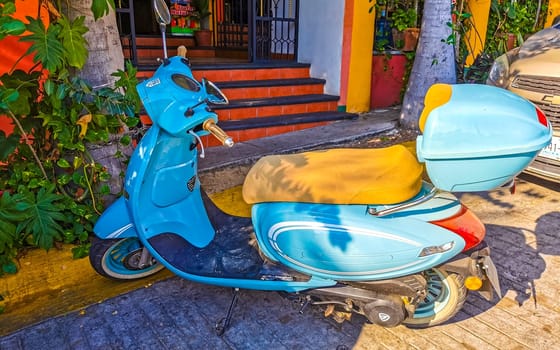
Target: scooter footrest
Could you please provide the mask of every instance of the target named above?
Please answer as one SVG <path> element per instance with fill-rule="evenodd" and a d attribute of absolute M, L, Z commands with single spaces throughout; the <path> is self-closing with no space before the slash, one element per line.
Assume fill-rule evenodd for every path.
<path fill-rule="evenodd" d="M 214 277 L 247 278 L 256 278 L 259 274 L 263 262 L 258 253 L 253 248 L 248 245 L 244 247 L 240 244 L 220 245 L 220 239 L 216 239 L 207 246 L 203 248 L 197 248 L 179 235 L 171 233 L 164 233 L 149 239 L 149 242 L 160 255 L 169 263 L 178 269 L 186 273 Z"/>

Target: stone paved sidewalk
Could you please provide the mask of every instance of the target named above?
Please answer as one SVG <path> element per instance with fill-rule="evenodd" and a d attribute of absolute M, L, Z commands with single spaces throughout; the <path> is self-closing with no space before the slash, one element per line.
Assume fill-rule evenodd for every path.
<path fill-rule="evenodd" d="M 493 258 L 499 270 L 504 297 L 499 301 L 487 302 L 475 293 L 470 294 L 462 311 L 447 324 L 422 330 L 413 330 L 402 326 L 386 329 L 367 323 L 364 318 L 356 317 L 341 325 L 323 317 L 319 309 L 309 308 L 301 315 L 297 305 L 275 293 L 243 291 L 237 305 L 232 324 L 223 337 L 215 335 L 213 328 L 216 321 L 225 315 L 231 296 L 229 289 L 200 285 L 176 278 L 170 279 L 87 308 L 22 329 L 0 339 L 0 349 L 352 349 L 560 349 L 560 303 L 557 298 L 560 279 L 560 195 L 556 190 L 521 180 L 514 195 L 504 192 L 465 194 L 461 198 L 488 225 L 487 239 L 493 250 Z"/>

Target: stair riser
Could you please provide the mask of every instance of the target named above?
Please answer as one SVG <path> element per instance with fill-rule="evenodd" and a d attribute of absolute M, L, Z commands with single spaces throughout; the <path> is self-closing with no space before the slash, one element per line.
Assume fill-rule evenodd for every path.
<path fill-rule="evenodd" d="M 256 69 L 229 69 L 201 70 L 193 67 L 193 75 L 199 82 L 203 77 L 214 82 L 225 81 L 263 80 L 278 79 L 309 78 L 309 67 L 293 68 L 278 68 Z M 137 72 L 137 77 L 142 80 L 151 77 L 155 71 L 143 70 Z M 161 57 L 161 51 L 157 57 Z"/>
<path fill-rule="evenodd" d="M 220 90 L 231 100 L 249 98 L 263 98 L 272 97 L 289 96 L 311 94 L 319 94 L 323 93 L 323 84 L 311 84 L 309 85 L 276 86 L 266 87 L 231 88 L 226 88 Z"/>
<path fill-rule="evenodd" d="M 323 94 L 324 84 L 316 81 L 301 81 L 300 79 L 309 80 L 309 66 L 253 68 L 231 66 L 226 69 L 202 69 L 195 66 L 192 73 L 199 82 L 203 77 L 215 82 L 222 82 L 227 86 L 221 89 L 233 104 L 222 109 L 217 107 L 215 111 L 222 122 L 230 121 L 234 124 L 223 124 L 235 142 L 241 142 L 264 137 L 272 136 L 327 124 L 333 119 L 326 120 L 327 115 L 320 113 L 320 116 L 307 114 L 317 112 L 330 112 L 337 110 L 337 101 Z M 203 142 L 206 147 L 221 146 L 212 136 L 203 137 Z M 139 79 L 144 79 L 152 76 L 153 72 L 147 71 L 141 71 L 137 73 Z M 288 83 L 284 79 L 298 79 L 294 85 L 282 85 Z M 141 121 L 149 126 L 151 122 L 147 116 L 143 116 Z M 262 81 L 254 84 L 243 81 Z M 226 82 L 240 82 L 232 84 L 226 84 Z M 270 80 L 280 80 L 271 83 Z M 303 119 L 298 116 L 304 114 Z M 258 84 L 262 86 L 249 86 Z M 270 98 L 270 101 L 263 100 Z"/>
<path fill-rule="evenodd" d="M 220 120 L 239 120 L 262 117 L 267 117 L 271 116 L 293 114 L 314 112 L 327 111 L 335 111 L 337 108 L 337 101 L 330 101 L 328 102 L 321 102 L 298 104 L 273 106 L 253 107 L 241 108 L 218 110 L 217 113 Z"/>
<path fill-rule="evenodd" d="M 209 80 L 214 81 L 232 81 L 255 80 L 283 79 L 300 78 L 309 78 L 309 67 L 302 67 L 300 68 L 277 68 L 255 69 L 235 69 L 213 70 L 194 70 L 193 75 L 198 81 L 204 77 Z"/>
<path fill-rule="evenodd" d="M 321 102 L 301 104 L 256 107 L 229 109 L 214 111 L 218 114 L 218 119 L 223 121 L 228 120 L 232 121 L 250 119 L 262 117 L 268 117 L 280 115 L 284 115 L 315 112 L 328 111 L 334 111 L 337 107 L 337 102 L 333 101 L 328 102 Z M 151 125 L 152 123 L 148 115 L 142 115 L 141 120 L 144 125 Z"/>
<path fill-rule="evenodd" d="M 315 123 L 310 123 L 282 126 L 262 128 L 251 129 L 235 131 L 228 131 L 227 134 L 237 143 L 251 140 L 271 136 L 278 135 L 286 133 L 329 124 L 329 122 L 313 122 Z M 201 139 L 205 147 L 223 146 L 220 142 L 212 136 L 206 136 Z"/>

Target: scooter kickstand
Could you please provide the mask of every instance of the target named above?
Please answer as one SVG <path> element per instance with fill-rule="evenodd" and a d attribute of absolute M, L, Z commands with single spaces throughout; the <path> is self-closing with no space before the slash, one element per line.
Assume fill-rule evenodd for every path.
<path fill-rule="evenodd" d="M 231 302 L 229 307 L 227 313 L 226 317 L 221 319 L 216 323 L 215 327 L 215 331 L 218 336 L 222 336 L 225 332 L 225 331 L 229 326 L 231 321 L 233 309 L 234 308 L 238 298 L 239 294 L 239 288 L 234 288 L 233 290 L 233 294 Z"/>

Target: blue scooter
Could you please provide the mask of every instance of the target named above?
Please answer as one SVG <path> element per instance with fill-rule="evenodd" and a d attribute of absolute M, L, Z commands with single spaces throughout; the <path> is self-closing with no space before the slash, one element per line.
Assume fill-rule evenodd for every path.
<path fill-rule="evenodd" d="M 137 89 L 153 124 L 137 146 L 130 160 L 124 183 L 124 194 L 103 213 L 94 229 L 97 239 L 92 242 L 90 261 L 95 270 L 102 275 L 119 280 L 131 280 L 154 274 L 165 267 L 178 276 L 197 282 L 232 288 L 287 292 L 301 299 L 302 305 L 315 304 L 327 306 L 325 313 L 342 322 L 354 313 L 365 315 L 371 322 L 388 327 L 404 324 L 411 327 L 425 327 L 443 323 L 455 315 L 463 305 L 468 290 L 475 290 L 491 301 L 494 291 L 501 295 L 497 272 L 484 239 L 485 229 L 481 221 L 450 192 L 486 191 L 512 185 L 515 178 L 551 140 L 552 131 L 545 116 L 531 103 L 504 90 L 488 86 L 435 84 L 428 92 L 419 125 L 423 133 L 417 140 L 417 158 L 402 145 L 378 149 L 337 149 L 263 157 L 251 168 L 243 186 L 244 200 L 253 205 L 251 218 L 228 215 L 215 206 L 201 188 L 197 172 L 198 147 L 201 143 L 200 137 L 211 134 L 228 146 L 233 146 L 232 139 L 217 126 L 218 118 L 210 106 L 229 102 L 216 85 L 204 79 L 200 83 L 194 79 L 187 57 L 175 56 L 164 60 L 153 76 L 140 84 Z M 220 335 L 229 324 L 237 295 L 236 291 L 226 316 L 216 327 Z M 168 23 L 168 9 L 159 3 L 160 24 Z M 422 161 L 432 184 L 421 180 L 424 168 Z"/>

